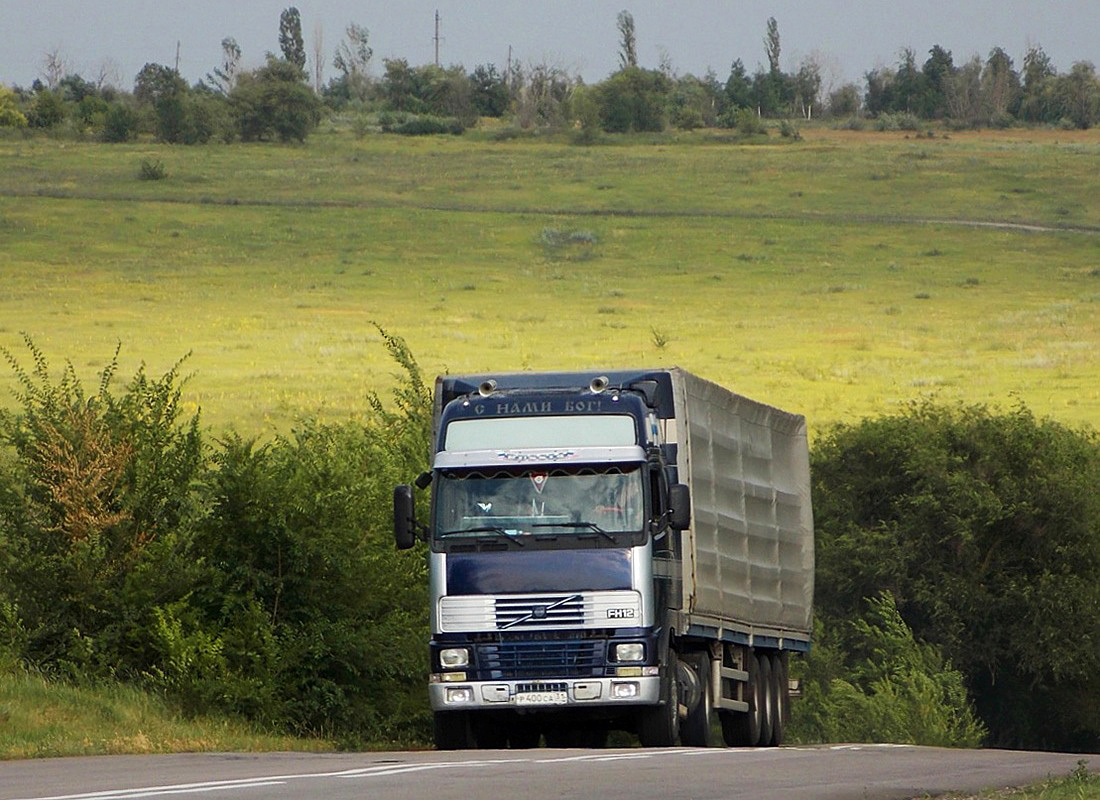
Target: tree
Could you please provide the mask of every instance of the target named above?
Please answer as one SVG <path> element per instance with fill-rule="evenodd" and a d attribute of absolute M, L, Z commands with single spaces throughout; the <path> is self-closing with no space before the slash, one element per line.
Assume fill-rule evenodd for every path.
<path fill-rule="evenodd" d="M 890 68 L 880 67 L 865 73 L 864 77 L 867 87 L 864 97 L 864 108 L 869 116 L 875 117 L 883 113 L 892 111 L 894 100 L 894 87 L 895 73 Z"/>
<path fill-rule="evenodd" d="M 948 117 L 967 125 L 976 125 L 981 115 L 981 85 L 982 61 L 976 54 L 964 65 L 957 70 L 946 86 L 946 97 Z"/>
<path fill-rule="evenodd" d="M 670 82 L 661 72 L 637 67 L 628 67 L 615 73 L 598 86 L 601 124 L 606 132 L 659 131 L 664 130 L 666 99 L 670 89 Z"/>
<path fill-rule="evenodd" d="M 156 137 L 164 142 L 175 143 L 182 142 L 186 136 L 187 116 L 184 98 L 188 91 L 187 84 L 175 70 L 163 65 L 148 62 L 138 74 L 135 79 L 134 97 L 139 103 L 151 106 L 155 115 Z"/>
<path fill-rule="evenodd" d="M 345 30 L 345 38 L 337 47 L 333 61 L 333 67 L 342 73 L 342 78 L 350 97 L 361 100 L 365 99 L 368 91 L 368 69 L 373 52 L 369 45 L 369 29 L 350 22 Z"/>
<path fill-rule="evenodd" d="M 1100 122 L 1100 85 L 1094 65 L 1090 62 L 1081 61 L 1073 64 L 1069 73 L 1057 77 L 1055 85 L 1055 92 L 1062 117 L 1069 119 L 1077 128 L 1086 129 Z"/>
<path fill-rule="evenodd" d="M 230 98 L 241 139 L 248 141 L 276 137 L 282 141 L 303 141 L 320 121 L 320 104 L 318 98 L 303 81 L 303 73 L 297 65 L 270 56 L 266 65 L 252 72 L 243 73 Z"/>
<path fill-rule="evenodd" d="M 617 27 L 620 37 L 620 51 L 619 56 L 621 69 L 637 67 L 637 60 L 635 26 L 633 17 L 628 10 L 621 10 L 617 16 Z"/>
<path fill-rule="evenodd" d="M 937 44 L 930 49 L 928 58 L 922 68 L 925 90 L 920 105 L 919 114 L 926 118 L 942 118 L 946 113 L 947 84 L 953 79 L 956 71 L 951 52 Z"/>
<path fill-rule="evenodd" d="M 59 49 L 55 47 L 45 53 L 42 64 L 43 68 L 43 75 L 46 80 L 46 87 L 52 90 L 58 88 L 60 81 L 68 71 L 68 67 L 66 62 Z"/>
<path fill-rule="evenodd" d="M 808 57 L 802 61 L 798 72 L 793 79 L 794 100 L 802 116 L 807 120 L 812 118 L 814 106 L 817 104 L 822 82 L 820 66 L 814 58 Z"/>
<path fill-rule="evenodd" d="M 59 90 L 52 90 L 44 87 L 35 93 L 33 101 L 29 110 L 28 121 L 31 127 L 42 128 L 52 128 L 60 124 L 65 119 L 65 107 L 63 95 Z"/>
<path fill-rule="evenodd" d="M 320 23 L 317 23 L 314 28 L 313 35 L 313 53 L 314 91 L 320 96 L 323 86 L 323 75 L 325 59 L 324 56 L 324 44 L 323 29 Z"/>
<path fill-rule="evenodd" d="M 982 98 L 982 109 L 986 119 L 995 121 L 1006 117 L 1018 109 L 1021 88 L 1019 76 L 1013 67 L 1013 61 L 1002 48 L 996 47 L 991 52 L 986 62 L 981 76 Z"/>
<path fill-rule="evenodd" d="M 490 117 L 502 117 L 507 110 L 510 102 L 510 95 L 505 77 L 498 72 L 494 64 L 478 65 L 470 75 L 473 95 L 472 99 L 473 105 L 478 115 Z"/>
<path fill-rule="evenodd" d="M 917 68 L 915 51 L 911 48 L 904 48 L 901 53 L 901 58 L 894 79 L 893 106 L 890 110 L 897 112 L 915 113 L 921 97 L 924 93 L 923 78 L 923 73 Z"/>
<path fill-rule="evenodd" d="M 780 58 L 781 48 L 780 37 L 777 20 L 773 17 L 769 17 L 766 24 L 766 34 L 764 40 L 765 51 L 769 67 L 769 73 L 774 75 L 780 73 Z"/>
<path fill-rule="evenodd" d="M 20 128 L 28 126 L 28 121 L 26 117 L 19 109 L 16 95 L 14 91 L 6 87 L 0 86 L 0 127 L 15 127 Z"/>
<path fill-rule="evenodd" d="M 1031 122 L 1054 121 L 1057 115 L 1054 98 L 1054 87 L 1056 71 L 1050 58 L 1039 45 L 1032 45 L 1028 50 L 1023 60 L 1022 95 L 1020 113 L 1023 118 Z"/>
<path fill-rule="evenodd" d="M 306 55 L 302 33 L 300 13 L 296 7 L 292 6 L 284 10 L 280 15 L 279 30 L 279 45 L 284 58 L 288 62 L 298 67 L 301 74 L 305 76 Z"/>
<path fill-rule="evenodd" d="M 752 82 L 741 59 L 736 59 L 731 66 L 730 73 L 725 84 L 725 93 L 728 104 L 735 109 L 748 108 L 752 105 Z"/>
<path fill-rule="evenodd" d="M 227 97 L 235 86 L 240 72 L 240 64 L 242 52 L 234 37 L 226 37 L 221 41 L 222 53 L 222 64 L 206 75 L 206 84 L 217 93 Z"/>
<path fill-rule="evenodd" d="M 859 87 L 853 83 L 847 83 L 829 93 L 829 113 L 834 117 L 853 117 L 858 115 L 860 111 L 861 101 Z"/>

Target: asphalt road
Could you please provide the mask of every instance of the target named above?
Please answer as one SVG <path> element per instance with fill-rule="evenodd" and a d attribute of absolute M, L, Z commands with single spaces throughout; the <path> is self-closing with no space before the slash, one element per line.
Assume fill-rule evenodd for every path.
<path fill-rule="evenodd" d="M 0 800 L 129 800 L 133 798 L 198 798 L 202 800 L 392 799 L 465 800 L 560 800 L 567 798 L 622 800 L 764 797 L 877 800 L 1020 785 L 1070 773 L 1082 757 L 1075 755 L 997 751 L 972 751 L 900 746 L 852 745 L 805 748 L 745 749 L 699 748 L 582 750 L 477 751 L 458 753 L 414 752 L 342 754 L 198 754 L 64 758 L 0 763 Z"/>

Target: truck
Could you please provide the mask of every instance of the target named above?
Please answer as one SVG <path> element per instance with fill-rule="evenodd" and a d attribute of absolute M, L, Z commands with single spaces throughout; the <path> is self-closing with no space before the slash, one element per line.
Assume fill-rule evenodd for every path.
<path fill-rule="evenodd" d="M 744 397 L 677 367 L 576 372 L 532 372 L 438 377 L 434 387 L 432 466 L 413 483 L 432 494 L 427 523 L 417 518 L 412 484 L 394 489 L 394 533 L 399 550 L 426 542 L 430 599 L 430 698 L 437 749 L 604 745 L 611 730 L 633 732 L 644 746 L 777 746 L 782 743 L 791 700 L 790 657 L 809 652 L 815 565 L 806 418 Z"/>

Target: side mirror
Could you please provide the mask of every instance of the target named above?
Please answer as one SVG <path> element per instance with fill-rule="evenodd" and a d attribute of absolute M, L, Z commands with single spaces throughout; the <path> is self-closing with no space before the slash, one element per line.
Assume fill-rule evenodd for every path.
<path fill-rule="evenodd" d="M 415 517 L 413 491 L 411 485 L 399 485 L 395 488 L 393 497 L 394 511 L 394 528 L 396 547 L 400 550 L 411 549 L 415 542 Z"/>
<path fill-rule="evenodd" d="M 682 531 L 690 527 L 692 514 L 690 490 L 688 486 L 683 484 L 673 484 L 669 489 L 670 526 L 675 530 Z"/>

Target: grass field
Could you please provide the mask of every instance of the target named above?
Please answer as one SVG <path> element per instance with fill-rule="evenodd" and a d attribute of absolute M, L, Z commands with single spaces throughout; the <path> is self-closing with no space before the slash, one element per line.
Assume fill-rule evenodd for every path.
<path fill-rule="evenodd" d="M 187 148 L 11 139 L 0 141 L 0 344 L 28 363 L 19 333 L 28 332 L 57 368 L 68 358 L 89 383 L 122 341 L 122 377 L 143 361 L 158 375 L 190 350 L 188 399 L 210 427 L 256 433 L 287 430 L 300 414 L 344 419 L 362 412 L 367 390 L 387 391 L 394 373 L 373 323 L 407 339 L 426 373 L 678 364 L 743 393 L 808 415 L 812 429 L 890 410 L 923 395 L 1008 406 L 1020 402 L 1064 422 L 1100 426 L 1100 132 L 1011 131 L 911 139 L 904 134 L 806 130 L 803 141 L 744 144 L 711 132 L 632 139 L 591 147 L 527 139 L 366 137 L 326 129 L 301 146 L 262 144 Z M 141 160 L 161 160 L 169 177 L 159 181 L 138 180 Z M 0 404 L 13 407 L 11 371 L 0 369 Z"/>

